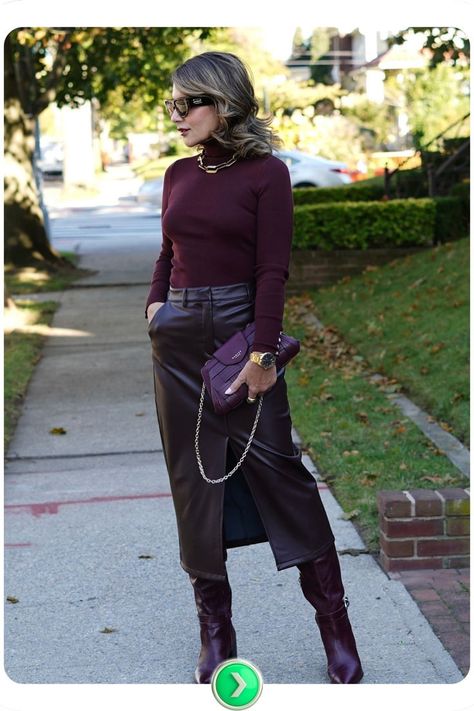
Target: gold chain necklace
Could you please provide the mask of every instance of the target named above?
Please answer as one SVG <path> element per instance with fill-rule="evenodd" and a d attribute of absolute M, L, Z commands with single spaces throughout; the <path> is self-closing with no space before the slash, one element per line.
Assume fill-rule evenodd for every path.
<path fill-rule="evenodd" d="M 203 158 L 205 154 L 205 151 L 202 151 L 197 157 L 199 167 L 207 173 L 215 174 L 220 170 L 224 168 L 228 167 L 234 164 L 237 160 L 237 154 L 234 153 L 232 157 L 226 161 L 216 165 L 212 165 L 206 166 L 203 162 Z"/>

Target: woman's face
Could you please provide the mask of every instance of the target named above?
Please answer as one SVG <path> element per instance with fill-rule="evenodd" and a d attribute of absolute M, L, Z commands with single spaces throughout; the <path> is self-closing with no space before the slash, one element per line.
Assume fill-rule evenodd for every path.
<path fill-rule="evenodd" d="M 191 107 L 187 115 L 183 118 L 174 109 L 171 119 L 175 124 L 182 137 L 184 143 L 189 147 L 197 145 L 210 138 L 211 132 L 217 129 L 219 124 L 215 106 L 210 105 L 205 106 Z M 185 97 L 186 95 L 177 89 L 173 83 L 173 88 L 172 95 L 173 99 Z"/>

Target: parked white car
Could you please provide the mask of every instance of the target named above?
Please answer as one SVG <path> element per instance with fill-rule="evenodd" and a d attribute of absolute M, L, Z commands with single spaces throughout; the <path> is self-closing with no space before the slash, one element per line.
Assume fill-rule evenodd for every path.
<path fill-rule="evenodd" d="M 163 176 L 158 178 L 145 181 L 140 187 L 137 194 L 137 202 L 152 205 L 157 205 L 161 208 L 163 188 Z"/>
<path fill-rule="evenodd" d="M 64 149 L 62 143 L 48 137 L 42 137 L 40 141 L 40 157 L 37 162 L 39 168 L 44 175 L 62 175 L 63 171 L 64 157 Z"/>
<path fill-rule="evenodd" d="M 285 162 L 289 170 L 292 188 L 303 187 L 334 187 L 353 182 L 348 167 L 345 163 L 312 156 L 299 151 L 275 151 L 275 156 Z M 137 202 L 142 203 L 161 206 L 163 187 L 163 177 L 145 181 L 140 187 L 137 196 Z"/>
<path fill-rule="evenodd" d="M 306 187 L 334 187 L 353 182 L 347 165 L 342 162 L 334 161 L 311 155 L 295 150 L 288 151 L 282 150 L 275 153 L 275 155 L 288 165 L 290 176 L 291 184 L 293 188 Z"/>

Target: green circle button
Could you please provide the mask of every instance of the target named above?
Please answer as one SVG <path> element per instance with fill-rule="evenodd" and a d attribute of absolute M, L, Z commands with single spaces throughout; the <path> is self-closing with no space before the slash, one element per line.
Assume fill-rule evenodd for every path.
<path fill-rule="evenodd" d="M 263 686 L 263 680 L 260 671 L 251 663 L 246 660 L 238 658 L 234 658 L 223 662 L 217 666 L 213 673 L 211 682 L 213 693 L 218 702 L 226 708 L 234 709 L 244 709 L 253 705 L 259 699 Z"/>

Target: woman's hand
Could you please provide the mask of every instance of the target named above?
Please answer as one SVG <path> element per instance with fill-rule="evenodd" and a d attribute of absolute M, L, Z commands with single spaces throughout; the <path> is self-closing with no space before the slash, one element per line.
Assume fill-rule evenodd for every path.
<path fill-rule="evenodd" d="M 148 324 L 150 324 L 157 310 L 162 306 L 164 302 L 154 302 L 150 304 L 149 305 L 147 309 L 147 314 Z"/>
<path fill-rule="evenodd" d="M 277 378 L 277 374 L 276 364 L 268 369 L 264 369 L 259 365 L 249 360 L 244 367 L 237 378 L 233 382 L 226 391 L 226 395 L 234 392 L 245 382 L 248 387 L 248 397 L 253 399 L 269 390 L 276 382 Z"/>

